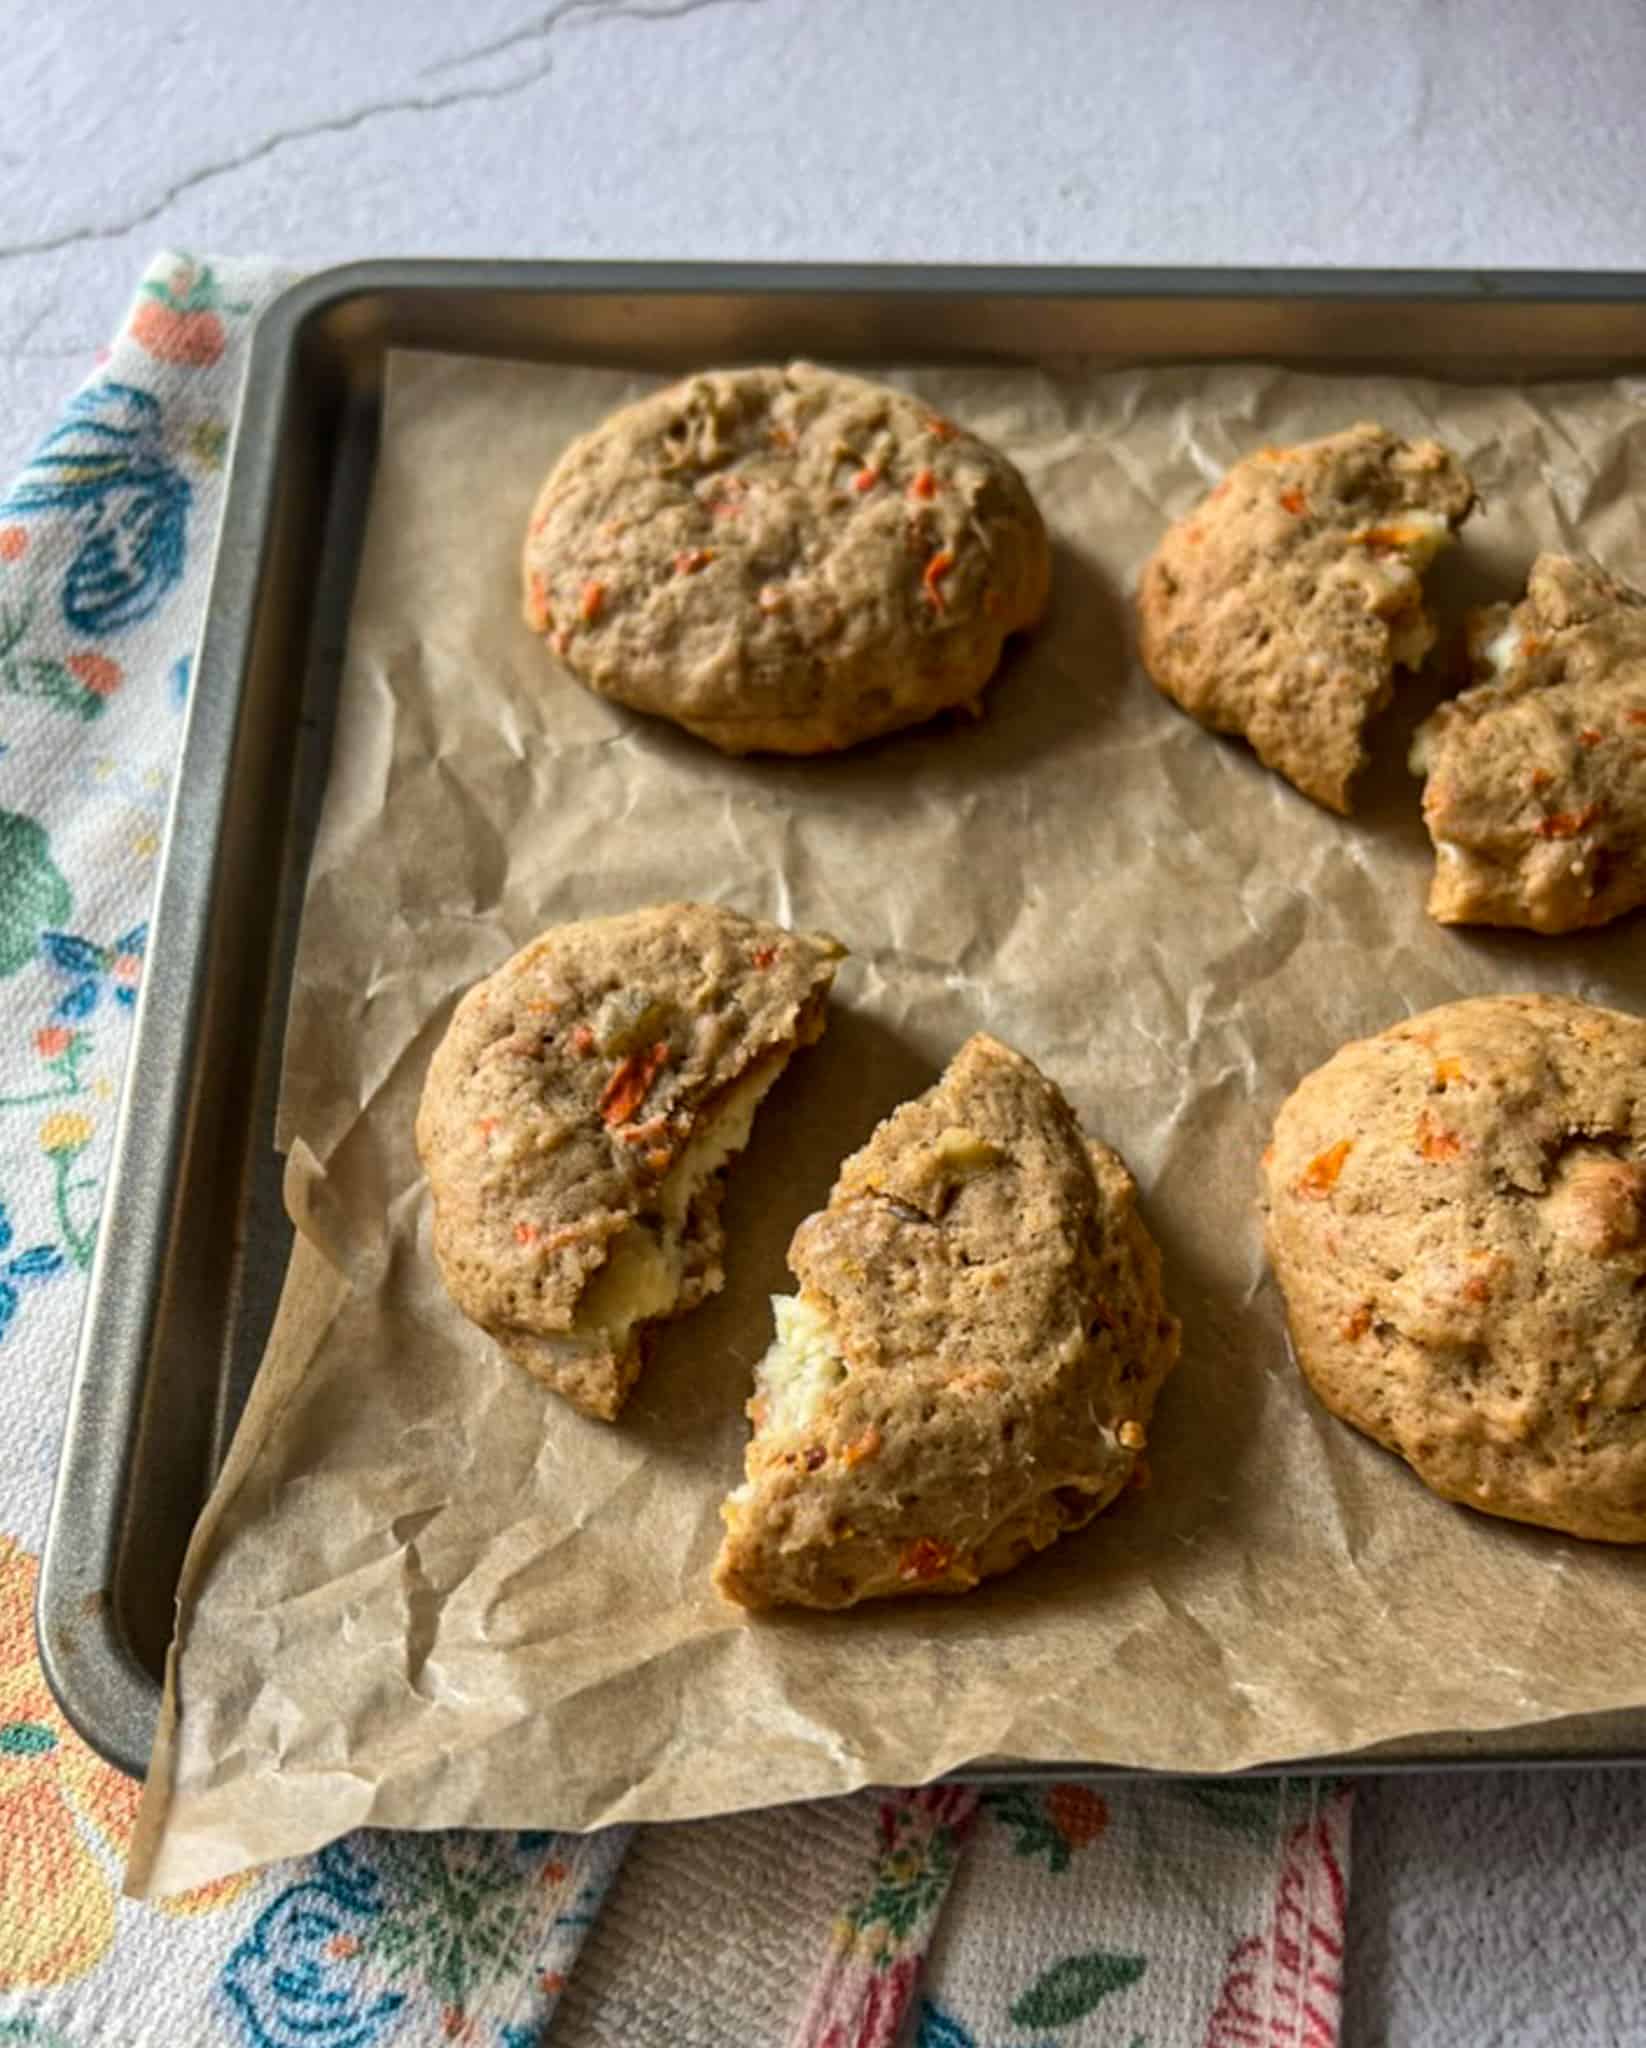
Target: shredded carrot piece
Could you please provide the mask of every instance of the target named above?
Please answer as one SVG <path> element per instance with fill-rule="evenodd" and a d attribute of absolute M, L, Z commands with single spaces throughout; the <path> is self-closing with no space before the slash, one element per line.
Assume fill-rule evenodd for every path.
<path fill-rule="evenodd" d="M 928 414 L 924 423 L 931 434 L 940 441 L 947 441 L 956 437 L 959 431 L 955 424 L 942 416 L 935 414 Z"/>
<path fill-rule="evenodd" d="M 1297 1184 L 1297 1193 L 1312 1199 L 1324 1199 L 1335 1184 L 1353 1147 L 1353 1141 L 1344 1138 L 1312 1160 L 1301 1175 Z"/>
<path fill-rule="evenodd" d="M 1451 1081 L 1461 1081 L 1464 1077 L 1464 1068 L 1458 1058 L 1446 1057 L 1436 1061 L 1433 1077 L 1436 1085 L 1443 1090 Z"/>
<path fill-rule="evenodd" d="M 937 487 L 934 472 L 929 468 L 924 467 L 916 473 L 909 486 L 909 495 L 916 499 L 929 501 L 936 496 Z"/>
<path fill-rule="evenodd" d="M 942 580 L 954 566 L 955 557 L 952 550 L 944 548 L 934 553 L 927 562 L 922 578 L 926 598 L 935 610 L 942 611 L 945 607 L 945 602 L 940 586 Z"/>
<path fill-rule="evenodd" d="M 522 1220 L 517 1222 L 514 1228 L 514 1236 L 517 1243 L 524 1247 L 536 1243 L 540 1235 L 539 1227 L 527 1221 Z"/>
<path fill-rule="evenodd" d="M 955 1551 L 952 1545 L 929 1538 L 922 1537 L 905 1546 L 900 1556 L 899 1565 L 900 1576 L 905 1580 L 925 1582 L 943 1575 L 953 1562 Z"/>
<path fill-rule="evenodd" d="M 716 558 L 716 550 L 706 548 L 679 551 L 673 558 L 673 570 L 678 575 L 687 575 L 699 572 Z"/>
<path fill-rule="evenodd" d="M 1464 1149 L 1463 1141 L 1457 1132 L 1436 1122 L 1425 1112 L 1419 1119 L 1417 1130 L 1417 1149 L 1421 1156 L 1431 1162 L 1437 1163 L 1460 1157 Z"/>
<path fill-rule="evenodd" d="M 584 623 L 592 624 L 598 621 L 604 609 L 606 597 L 606 586 L 595 579 L 584 583 L 579 606 L 579 614 Z"/>
<path fill-rule="evenodd" d="M 571 1044 L 574 1051 L 580 1056 L 589 1056 L 595 1049 L 595 1039 L 591 1028 L 586 1024 L 578 1024 L 571 1033 Z"/>
<path fill-rule="evenodd" d="M 1540 838 L 1561 840 L 1575 838 L 1600 818 L 1606 806 L 1598 800 L 1577 811 L 1553 814 L 1538 821 L 1534 829 Z"/>
<path fill-rule="evenodd" d="M 479 1118 L 475 1126 L 477 1133 L 484 1139 L 489 1139 L 498 1127 L 498 1118 L 490 1116 Z"/>
<path fill-rule="evenodd" d="M 752 957 L 754 966 L 761 971 L 769 969 L 777 958 L 777 949 L 775 945 L 763 945 L 755 949 Z"/>
<path fill-rule="evenodd" d="M 1347 1339 L 1353 1341 L 1365 1335 L 1370 1328 L 1373 1320 L 1370 1304 L 1362 1303 L 1355 1308 L 1341 1326 L 1341 1334 Z"/>
<path fill-rule="evenodd" d="M 1625 723 L 1636 726 L 1646 726 L 1646 709 L 1631 708 L 1624 710 L 1623 717 Z"/>
<path fill-rule="evenodd" d="M 1302 490 L 1294 485 L 1280 494 L 1279 502 L 1284 509 L 1295 516 L 1302 516 L 1307 510 L 1307 501 Z"/>
<path fill-rule="evenodd" d="M 1586 727 L 1580 730 L 1577 735 L 1579 743 L 1586 748 L 1590 748 L 1600 745 L 1604 736 L 1598 729 Z"/>
<path fill-rule="evenodd" d="M 609 1079 L 600 1099 L 599 1108 L 602 1119 L 608 1126 L 614 1128 L 628 1121 L 644 1102 L 657 1074 L 670 1058 L 667 1042 L 659 1041 L 646 1053 L 632 1053 L 622 1060 Z"/>
<path fill-rule="evenodd" d="M 871 490 L 881 479 L 881 470 L 871 465 L 864 465 L 852 478 L 852 489 L 861 494 Z"/>
<path fill-rule="evenodd" d="M 842 1461 L 849 1469 L 874 1457 L 882 1447 L 882 1438 L 879 1429 L 871 1424 L 865 1432 L 846 1447 L 842 1454 Z"/>
<path fill-rule="evenodd" d="M 532 621 L 534 629 L 541 632 L 553 628 L 554 620 L 545 580 L 539 572 L 533 572 L 528 583 L 532 610 Z"/>

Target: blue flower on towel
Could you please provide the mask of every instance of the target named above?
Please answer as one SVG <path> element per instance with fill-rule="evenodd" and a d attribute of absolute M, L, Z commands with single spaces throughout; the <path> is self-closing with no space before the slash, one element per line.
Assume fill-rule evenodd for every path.
<path fill-rule="evenodd" d="M 285 1888 L 259 1916 L 247 1937 L 230 1952 L 221 1981 L 222 1993 L 249 2048 L 374 2048 L 395 2024 L 406 2002 L 406 1993 L 378 1988 L 363 1954 L 367 1939 L 383 1915 L 383 1881 L 357 1849 L 345 1841 L 331 1844 L 316 1857 L 315 1875 Z"/>
<path fill-rule="evenodd" d="M 183 577 L 191 487 L 165 453 L 162 406 L 148 391 L 111 381 L 76 397 L 0 507 L 0 518 L 66 510 L 76 518 L 78 545 L 60 591 L 62 614 L 70 629 L 81 634 L 113 634 L 146 619 Z"/>

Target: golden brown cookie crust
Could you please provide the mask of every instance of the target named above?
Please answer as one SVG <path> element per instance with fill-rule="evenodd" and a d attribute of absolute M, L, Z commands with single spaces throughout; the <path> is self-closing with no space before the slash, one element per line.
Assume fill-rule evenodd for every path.
<path fill-rule="evenodd" d="M 827 994 L 843 947 L 827 936 L 803 936 L 713 905 L 677 903 L 551 928 L 465 995 L 429 1068 L 415 1134 L 434 1200 L 434 1253 L 453 1301 L 511 1356 L 591 1416 L 614 1418 L 641 1367 L 645 1334 L 656 1321 L 684 1311 L 721 1285 L 719 1207 L 723 1181 L 711 1151 L 748 1118 L 795 1048 L 821 1035 Z M 602 1284 L 647 1308 L 611 1340 L 600 1333 L 622 1321 L 615 1308 L 599 1329 L 589 1327 Z"/>
<path fill-rule="evenodd" d="M 1049 594 L 1050 558 L 1045 526 L 1018 472 L 1005 457 L 908 394 L 849 375 L 801 364 L 696 375 L 625 408 L 568 448 L 540 492 L 524 548 L 525 616 L 581 682 L 601 696 L 672 719 L 727 752 L 815 753 L 843 748 L 960 706 L 974 707 L 998 665 L 1005 637 L 1037 621 Z"/>
<path fill-rule="evenodd" d="M 1351 783 L 1365 762 L 1364 727 L 1392 696 L 1394 667 L 1419 667 L 1435 636 L 1422 604 L 1421 567 L 1456 533 L 1476 501 L 1473 486 L 1454 456 L 1434 440 L 1406 443 L 1377 425 L 1363 425 L 1292 448 L 1266 448 L 1234 465 L 1200 506 L 1170 528 L 1143 573 L 1138 595 L 1143 663 L 1157 686 L 1203 725 L 1246 737 L 1262 761 L 1318 802 L 1345 815 L 1351 808 Z"/>
<path fill-rule="evenodd" d="M 966 1042 L 934 1089 L 899 1109 L 842 1168 L 826 1209 L 802 1223 L 789 1250 L 802 1301 L 823 1316 L 842 1375 L 799 1415 L 773 1415 L 776 1393 L 763 1365 L 745 1486 L 729 1500 L 716 1581 L 723 1595 L 753 1609 L 788 1603 L 835 1609 L 885 1594 L 962 1592 L 1092 1519 L 1134 1476 L 1157 1391 L 1176 1359 L 1180 1331 L 1161 1296 L 1159 1255 L 1136 1212 L 1134 1181 L 1114 1152 L 1085 1140 L 1062 1094 L 1021 1055 L 981 1034 Z"/>
<path fill-rule="evenodd" d="M 1556 934 L 1602 924 L 1646 902 L 1646 595 L 1592 565 L 1545 553 L 1534 563 L 1522 603 L 1492 607 L 1472 617 L 1469 638 L 1476 685 L 1438 708 L 1419 729 L 1412 751 L 1413 770 L 1428 777 L 1422 804 L 1438 859 L 1427 908 L 1442 923 L 1486 923 Z"/>
<path fill-rule="evenodd" d="M 1268 1246 L 1300 1366 L 1327 1408 L 1403 1457 L 1436 1493 L 1492 1514 L 1612 1542 L 1646 1541 L 1646 1020 L 1567 998 L 1508 995 L 1462 1001 L 1404 1021 L 1374 1038 L 1348 1045 L 1301 1083 L 1279 1112 L 1263 1171 Z"/>

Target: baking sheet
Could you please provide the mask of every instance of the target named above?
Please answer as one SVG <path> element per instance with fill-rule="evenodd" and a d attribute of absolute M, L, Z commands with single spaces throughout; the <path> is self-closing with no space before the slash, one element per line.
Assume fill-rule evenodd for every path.
<path fill-rule="evenodd" d="M 1440 931 L 1421 912 L 1429 859 L 1404 744 L 1441 680 L 1412 683 L 1379 728 L 1357 819 L 1333 819 L 1157 697 L 1132 656 L 1127 594 L 1161 527 L 1249 448 L 1374 417 L 1401 431 L 1441 431 L 1473 471 L 1489 507 L 1430 585 L 1441 608 L 1515 592 L 1537 547 L 1586 545 L 1624 573 L 1646 570 L 1632 479 L 1646 453 L 1637 382 L 1494 390 L 1254 369 L 914 371 L 908 382 L 1009 449 L 1028 475 L 1058 542 L 1053 616 L 992 689 L 983 721 L 940 725 L 830 761 L 741 763 L 585 695 L 517 624 L 517 543 L 540 476 L 570 436 L 656 380 L 594 370 L 396 357 L 326 802 L 304 915 L 280 1123 L 300 1247 L 262 1377 L 185 1569 L 177 1646 L 130 1882 L 160 1892 L 314 1846 L 358 1824 L 564 1826 L 685 1817 L 1008 1758 L 1218 1771 L 1431 1731 L 1498 1727 L 1646 1700 L 1637 1557 L 1475 1517 L 1432 1499 L 1398 1463 L 1321 1413 L 1289 1364 L 1252 1204 L 1257 1156 L 1279 1099 L 1343 1040 L 1457 995 L 1536 986 L 1646 1008 L 1640 920 L 1570 941 Z M 1040 1560 L 964 1599 L 750 1620 L 708 1585 L 722 1493 L 739 1478 L 745 1398 L 794 1223 L 824 1199 L 839 1158 L 981 1026 L 1029 1051 L 1138 1171 L 1186 1339 L 1150 1443 L 1155 1483 Z M 505 1362 L 444 1300 L 428 1257 L 428 1205 L 409 1135 L 425 1065 L 459 991 L 549 922 L 687 894 L 838 933 L 851 947 L 828 1032 L 770 1097 L 727 1197 L 727 1291 L 668 1332 L 617 1428 L 582 1420 Z"/>

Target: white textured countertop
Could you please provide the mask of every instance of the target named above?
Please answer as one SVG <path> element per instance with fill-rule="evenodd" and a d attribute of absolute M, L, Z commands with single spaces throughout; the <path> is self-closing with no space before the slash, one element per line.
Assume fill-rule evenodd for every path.
<path fill-rule="evenodd" d="M 56 1 L 11 17 L 0 43 L 0 277 L 0 474 L 10 470 L 114 325 L 145 257 L 161 244 L 317 265 L 390 254 L 1116 263 L 1646 268 L 1641 182 L 1646 10 L 1625 0 L 1550 8 L 1519 0 L 1385 0 L 1376 9 L 1273 0 L 727 0 L 569 1 L 535 14 L 524 0 L 477 0 L 440 10 L 395 0 Z M 1646 2038 L 1646 1777 L 1566 1774 L 1386 1782 L 1362 1795 L 1356 1822 L 1349 2044 L 1610 2044 Z"/>

